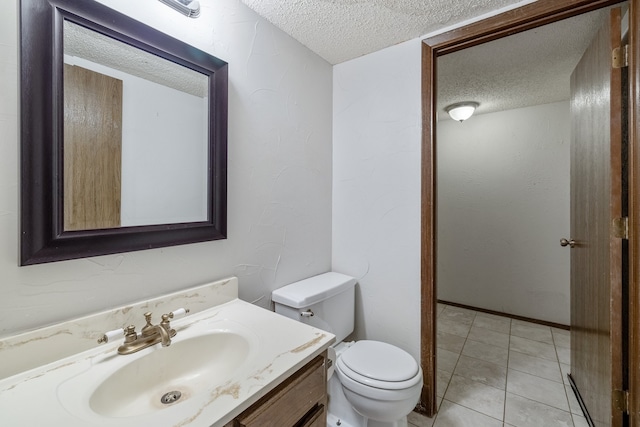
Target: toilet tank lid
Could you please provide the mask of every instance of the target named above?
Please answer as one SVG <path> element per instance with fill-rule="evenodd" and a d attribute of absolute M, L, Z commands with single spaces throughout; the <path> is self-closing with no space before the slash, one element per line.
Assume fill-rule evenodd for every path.
<path fill-rule="evenodd" d="M 287 285 L 273 291 L 272 294 L 272 300 L 276 303 L 282 304 L 294 308 L 303 308 L 312 305 L 343 292 L 353 287 L 356 282 L 355 278 L 340 273 L 332 272 L 328 272 Z"/>

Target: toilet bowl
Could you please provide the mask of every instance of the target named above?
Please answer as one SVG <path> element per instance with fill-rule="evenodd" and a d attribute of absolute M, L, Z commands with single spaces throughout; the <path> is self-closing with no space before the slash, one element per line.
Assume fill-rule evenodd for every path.
<path fill-rule="evenodd" d="M 355 302 L 354 297 L 355 278 L 332 272 L 300 281 L 275 290 L 272 295 L 276 312 L 291 318 L 336 334 L 334 373 L 329 380 L 328 426 L 353 427 L 407 427 L 406 415 L 411 412 L 419 400 L 423 383 L 421 368 L 414 358 L 402 349 L 384 342 L 369 340 L 342 342 L 353 331 Z"/>
<path fill-rule="evenodd" d="M 422 387 L 422 371 L 413 357 L 399 348 L 383 342 L 366 340 L 357 342 L 346 351 L 336 360 L 336 371 L 346 398 L 352 406 L 354 410 L 368 420 L 373 420 L 391 425 L 400 421 L 414 408 L 419 399 Z"/>

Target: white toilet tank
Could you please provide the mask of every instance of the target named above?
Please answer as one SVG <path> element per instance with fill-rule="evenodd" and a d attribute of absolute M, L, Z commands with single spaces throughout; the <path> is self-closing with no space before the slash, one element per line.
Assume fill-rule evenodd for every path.
<path fill-rule="evenodd" d="M 335 334 L 337 343 L 343 340 L 354 330 L 355 289 L 356 279 L 346 275 L 334 272 L 328 272 L 290 284 L 273 291 L 272 298 L 275 304 L 275 312 L 293 319 Z"/>

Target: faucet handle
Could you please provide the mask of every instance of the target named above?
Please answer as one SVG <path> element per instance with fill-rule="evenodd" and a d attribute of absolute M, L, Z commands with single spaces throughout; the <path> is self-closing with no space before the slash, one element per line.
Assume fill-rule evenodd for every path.
<path fill-rule="evenodd" d="M 96 341 L 100 344 L 105 343 L 107 343 L 113 339 L 120 336 L 123 336 L 125 332 L 123 328 L 119 328 L 111 331 L 106 332 Z"/>
<path fill-rule="evenodd" d="M 176 318 L 184 316 L 190 312 L 190 309 L 180 308 L 176 310 L 175 310 L 170 313 L 169 314 L 169 318 L 173 319 L 174 317 Z"/>
<path fill-rule="evenodd" d="M 141 330 L 141 335 L 144 337 L 149 336 L 152 332 L 153 326 L 151 322 L 152 314 L 152 312 L 145 312 L 144 315 L 146 323 Z"/>
<path fill-rule="evenodd" d="M 132 342 L 138 339 L 137 334 L 135 331 L 135 325 L 131 325 L 124 328 L 125 339 L 125 343 L 126 343 Z"/>
<path fill-rule="evenodd" d="M 146 326 L 152 326 L 151 322 L 152 312 L 148 312 L 144 313 L 145 320 L 146 322 Z"/>
<path fill-rule="evenodd" d="M 173 319 L 175 317 L 180 317 L 186 315 L 191 310 L 183 308 L 178 309 L 173 311 L 167 314 L 163 314 L 161 317 L 162 319 L 160 325 L 168 332 L 170 337 L 174 337 L 177 333 L 176 329 L 171 328 L 170 319 Z"/>

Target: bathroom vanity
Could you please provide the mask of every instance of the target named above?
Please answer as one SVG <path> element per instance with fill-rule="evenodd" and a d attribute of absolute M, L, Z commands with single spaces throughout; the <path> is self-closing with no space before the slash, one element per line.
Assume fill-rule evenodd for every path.
<path fill-rule="evenodd" d="M 326 354 L 317 357 L 282 383 L 271 392 L 257 402 L 230 423 L 225 427 L 254 427 L 277 426 L 316 427 L 326 427 L 327 388 L 326 369 Z"/>
<path fill-rule="evenodd" d="M 136 426 L 142 425 L 243 427 L 270 426 L 324 426 L 326 422 L 326 349 L 336 340 L 333 335 L 237 299 L 237 278 L 231 278 L 192 289 L 11 337 L 0 338 L 0 358 L 4 365 L 0 371 L 0 418 L 3 425 Z M 116 352 L 124 339 L 119 337 L 101 345 L 95 342 L 107 330 L 131 324 L 142 327 L 145 312 L 154 311 L 154 319 L 181 307 L 190 308 L 191 314 L 170 323 L 177 333 L 167 348 L 157 344 L 131 354 L 121 355 Z"/>

